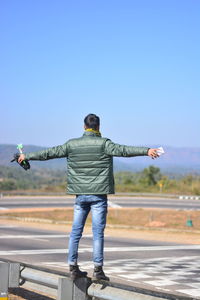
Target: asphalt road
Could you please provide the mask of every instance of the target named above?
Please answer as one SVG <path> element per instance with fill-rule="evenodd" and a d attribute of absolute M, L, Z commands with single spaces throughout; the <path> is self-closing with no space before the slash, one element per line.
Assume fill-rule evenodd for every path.
<path fill-rule="evenodd" d="M 174 294 L 189 296 L 194 297 L 193 299 L 199 299 L 200 293 L 200 254 L 199 256 L 200 245 L 184 245 L 166 242 L 150 241 L 123 238 L 122 237 L 116 238 L 106 236 L 105 241 L 105 264 L 104 269 L 106 273 L 113 280 L 143 287 L 156 289 L 160 291 L 167 291 Z M 6 258 L 12 260 L 34 264 L 41 266 L 47 266 L 53 269 L 68 271 L 67 258 L 67 249 L 69 233 L 65 232 L 53 231 L 41 229 L 21 227 L 20 225 L 0 225 L 0 258 Z M 92 259 L 92 235 L 84 235 L 80 243 L 79 260 L 81 268 L 88 271 L 91 276 L 93 268 Z"/>
<path fill-rule="evenodd" d="M 115 197 L 109 197 L 109 206 L 114 207 L 131 207 L 156 208 L 179 209 L 196 210 L 200 210 L 200 200 L 179 199 L 167 198 L 159 198 L 153 197 L 155 198 L 135 197 L 119 197 L 113 196 Z M 0 198 L 0 209 L 22 208 L 43 207 L 73 207 L 74 201 L 74 197 L 64 197 L 60 196 L 44 197 L 30 197 L 6 197 Z"/>

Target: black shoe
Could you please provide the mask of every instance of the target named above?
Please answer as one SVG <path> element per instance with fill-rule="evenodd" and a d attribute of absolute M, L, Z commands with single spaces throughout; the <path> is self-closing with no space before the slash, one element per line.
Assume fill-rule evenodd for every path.
<path fill-rule="evenodd" d="M 77 265 L 71 265 L 69 266 L 70 272 L 70 277 L 72 280 L 76 280 L 78 278 L 87 277 L 87 272 L 84 272 L 80 271 L 79 266 Z"/>
<path fill-rule="evenodd" d="M 109 281 L 109 277 L 106 276 L 102 268 L 102 266 L 95 266 L 94 269 L 93 275 L 92 279 L 95 280 L 104 280 Z"/>

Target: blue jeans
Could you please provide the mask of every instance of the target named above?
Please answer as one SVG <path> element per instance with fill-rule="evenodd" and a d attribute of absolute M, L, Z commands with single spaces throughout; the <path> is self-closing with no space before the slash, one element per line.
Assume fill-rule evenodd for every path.
<path fill-rule="evenodd" d="M 107 207 L 107 195 L 77 195 L 74 207 L 74 218 L 72 227 L 72 231 L 70 235 L 68 249 L 69 247 L 68 261 L 69 265 L 76 265 L 78 258 L 78 248 L 79 242 L 81 237 L 87 217 L 91 209 L 92 215 L 92 220 L 93 242 L 93 260 L 95 266 L 102 266 L 104 257 L 103 258 L 104 240 L 104 230 L 106 225 Z"/>

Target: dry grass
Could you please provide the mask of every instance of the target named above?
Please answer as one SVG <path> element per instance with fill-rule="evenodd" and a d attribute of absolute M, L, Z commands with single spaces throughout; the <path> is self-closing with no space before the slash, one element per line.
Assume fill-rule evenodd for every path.
<path fill-rule="evenodd" d="M 109 208 L 107 220 L 107 224 L 123 227 L 122 226 L 151 228 L 152 227 L 176 229 L 182 230 L 186 229 L 195 230 L 200 230 L 200 211 L 171 210 L 163 209 L 155 209 L 133 208 Z M 17 210 L 17 209 L 6 212 L 2 211 L 0 215 L 3 215 L 26 218 L 31 218 L 48 219 L 57 222 L 63 221 L 69 223 L 73 221 L 73 208 L 69 208 L 49 209 L 44 208 L 42 209 L 32 209 L 30 212 L 30 209 Z M 189 228 L 186 224 L 188 219 L 192 219 L 193 226 Z M 87 224 L 91 224 L 91 215 L 88 216 Z"/>

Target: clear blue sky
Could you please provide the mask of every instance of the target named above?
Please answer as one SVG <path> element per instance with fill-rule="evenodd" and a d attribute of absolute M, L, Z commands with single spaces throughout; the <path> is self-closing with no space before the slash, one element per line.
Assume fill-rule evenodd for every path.
<path fill-rule="evenodd" d="M 167 0 L 163 1 L 145 0 L 79 0 L 75 1 L 59 0 L 0 0 L 0 86 L 1 107 L 0 130 L 0 143 L 19 143 L 52 146 L 64 143 L 68 139 L 82 135 L 83 118 L 89 113 L 95 113 L 101 117 L 101 131 L 103 135 L 109 137 L 115 142 L 136 145 L 200 146 L 200 32 L 200 0 Z"/>

